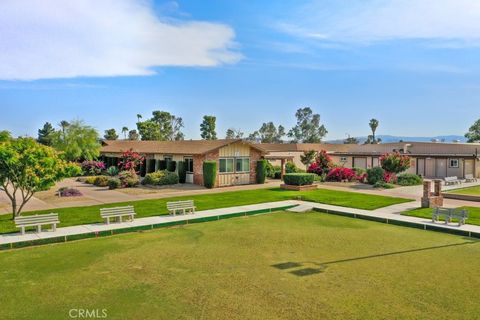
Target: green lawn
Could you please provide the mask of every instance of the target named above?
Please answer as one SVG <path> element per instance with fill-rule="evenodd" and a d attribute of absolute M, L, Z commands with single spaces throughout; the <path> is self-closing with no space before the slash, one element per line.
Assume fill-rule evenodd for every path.
<path fill-rule="evenodd" d="M 310 191 L 299 192 L 295 191 L 286 191 L 278 188 L 266 189 L 217 193 L 179 197 L 148 200 L 81 207 L 65 208 L 50 210 L 24 213 L 24 215 L 31 214 L 39 214 L 53 212 L 58 213 L 61 222 L 60 227 L 90 223 L 101 222 L 99 208 L 129 205 L 134 205 L 137 214 L 137 218 L 164 214 L 168 214 L 166 207 L 166 202 L 171 201 L 191 199 L 194 200 L 198 210 L 203 210 L 259 203 L 286 200 L 290 200 L 297 196 L 302 196 L 302 199 L 310 201 L 341 206 L 365 209 L 371 210 L 395 204 L 411 201 L 407 199 L 389 197 L 321 189 Z M 10 215 L 0 215 L 0 233 L 14 232 L 16 229 Z"/>
<path fill-rule="evenodd" d="M 467 224 L 478 225 L 480 225 L 480 207 L 460 207 L 463 209 L 467 209 L 469 217 L 466 221 Z M 413 210 L 404 212 L 403 215 L 418 217 L 431 219 L 432 215 L 433 209 L 429 208 L 421 208 Z M 444 220 L 443 218 L 439 220 Z M 454 222 L 457 220 L 453 220 Z"/>
<path fill-rule="evenodd" d="M 2 293 L 0 319 L 29 319 L 44 320 L 67 319 L 70 308 L 106 309 L 107 319 L 389 319 L 476 319 L 480 313 L 478 298 L 480 279 L 477 270 L 480 265 L 480 242 L 456 236 L 318 213 L 297 214 L 280 212 L 271 214 L 217 221 L 174 228 L 9 251 L 0 252 L 0 289 Z"/>
<path fill-rule="evenodd" d="M 457 194 L 461 194 L 470 195 L 480 196 L 480 186 L 477 186 L 473 187 L 463 188 L 447 191 L 447 193 Z"/>

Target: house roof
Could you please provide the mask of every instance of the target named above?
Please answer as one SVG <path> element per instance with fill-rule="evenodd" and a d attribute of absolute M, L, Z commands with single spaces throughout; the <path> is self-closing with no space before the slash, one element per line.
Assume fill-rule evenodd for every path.
<path fill-rule="evenodd" d="M 170 141 L 143 141 L 121 140 L 107 140 L 103 141 L 101 151 L 103 153 L 119 153 L 130 150 L 143 154 L 179 154 L 190 155 L 203 154 L 231 144 L 241 142 L 239 143 L 247 144 L 263 153 L 266 152 L 261 146 L 244 141 L 241 139 L 224 139 L 220 140 L 192 140 Z"/>
<path fill-rule="evenodd" d="M 380 155 L 389 152 L 397 151 L 413 155 L 438 156 L 446 155 L 461 156 L 472 156 L 480 154 L 480 143 L 452 143 L 430 142 L 399 142 L 397 143 L 365 144 L 304 144 L 300 143 L 280 144 L 260 144 L 264 149 L 271 153 L 300 152 L 311 150 L 326 150 L 329 154 L 350 155 Z"/>

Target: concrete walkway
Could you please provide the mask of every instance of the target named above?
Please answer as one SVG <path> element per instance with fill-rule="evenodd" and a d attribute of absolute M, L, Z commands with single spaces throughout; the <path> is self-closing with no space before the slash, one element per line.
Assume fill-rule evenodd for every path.
<path fill-rule="evenodd" d="M 252 214 L 270 212 L 289 209 L 299 212 L 306 210 L 295 210 L 294 207 L 311 208 L 318 211 L 393 224 L 402 225 L 428 230 L 443 231 L 449 233 L 454 233 L 462 235 L 480 237 L 480 226 L 470 225 L 457 226 L 456 224 L 432 223 L 430 219 L 404 216 L 397 213 L 418 207 L 420 203 L 414 202 L 399 204 L 371 211 L 296 200 L 283 201 L 201 211 L 197 212 L 193 215 L 180 215 L 174 216 L 162 215 L 136 219 L 132 222 L 116 223 L 108 225 L 101 223 L 58 228 L 55 232 L 49 231 L 38 233 L 30 232 L 24 235 L 17 233 L 0 235 L 0 248 L 7 249 L 17 243 L 26 243 L 26 245 L 32 245 L 43 242 L 41 240 L 56 239 L 51 242 L 64 242 L 82 238 L 110 235 L 118 233 L 152 229 L 166 226 L 216 220 L 234 216 L 246 216 Z"/>

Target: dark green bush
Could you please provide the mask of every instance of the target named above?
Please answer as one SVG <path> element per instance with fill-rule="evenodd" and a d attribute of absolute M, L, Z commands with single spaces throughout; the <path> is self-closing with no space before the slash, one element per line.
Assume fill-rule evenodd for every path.
<path fill-rule="evenodd" d="M 261 159 L 257 161 L 256 170 L 256 182 L 259 184 L 264 184 L 266 179 L 267 173 L 267 165 L 268 161 L 264 159 Z"/>
<path fill-rule="evenodd" d="M 116 189 L 120 187 L 121 186 L 121 182 L 120 179 L 116 178 L 110 178 L 108 181 L 108 186 L 110 190 Z"/>
<path fill-rule="evenodd" d="M 401 174 L 397 176 L 397 181 L 398 185 L 405 186 L 421 185 L 423 183 L 423 179 L 419 176 L 415 174 L 411 174 L 405 173 L 406 174 Z"/>
<path fill-rule="evenodd" d="M 184 161 L 180 161 L 178 162 L 177 163 L 177 168 L 179 179 L 179 183 L 185 183 L 186 181 L 186 164 Z"/>
<path fill-rule="evenodd" d="M 383 168 L 379 167 L 375 167 L 373 168 L 367 169 L 367 180 L 368 184 L 374 185 L 378 182 L 383 182 L 384 178 L 384 174 L 385 172 Z"/>
<path fill-rule="evenodd" d="M 215 186 L 217 170 L 217 162 L 215 161 L 204 161 L 203 164 L 203 174 L 204 186 L 207 188 L 212 188 Z"/>
<path fill-rule="evenodd" d="M 166 166 L 167 168 L 166 169 L 171 172 L 175 172 L 176 170 L 176 161 L 167 161 Z"/>
<path fill-rule="evenodd" d="M 109 186 L 108 185 L 109 177 L 105 176 L 97 176 L 95 179 L 93 184 L 96 186 L 103 187 Z"/>
<path fill-rule="evenodd" d="M 313 184 L 315 176 L 314 174 L 306 173 L 288 173 L 284 175 L 283 179 L 285 183 L 285 184 L 290 185 L 302 186 L 303 185 L 309 185 Z"/>

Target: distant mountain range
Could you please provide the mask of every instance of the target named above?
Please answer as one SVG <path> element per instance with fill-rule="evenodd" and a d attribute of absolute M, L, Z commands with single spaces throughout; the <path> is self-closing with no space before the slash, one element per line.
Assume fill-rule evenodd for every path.
<path fill-rule="evenodd" d="M 455 142 L 459 141 L 461 142 L 465 142 L 468 140 L 464 136 L 456 135 L 449 135 L 429 137 L 414 137 L 402 136 L 382 135 L 376 136 L 381 139 L 383 143 L 390 143 L 402 141 L 415 142 L 430 142 L 434 140 L 445 142 Z M 344 139 L 338 139 L 336 140 L 325 141 L 328 143 L 332 143 L 336 144 L 343 143 Z M 367 139 L 367 137 L 356 137 L 360 143 L 364 143 Z"/>

